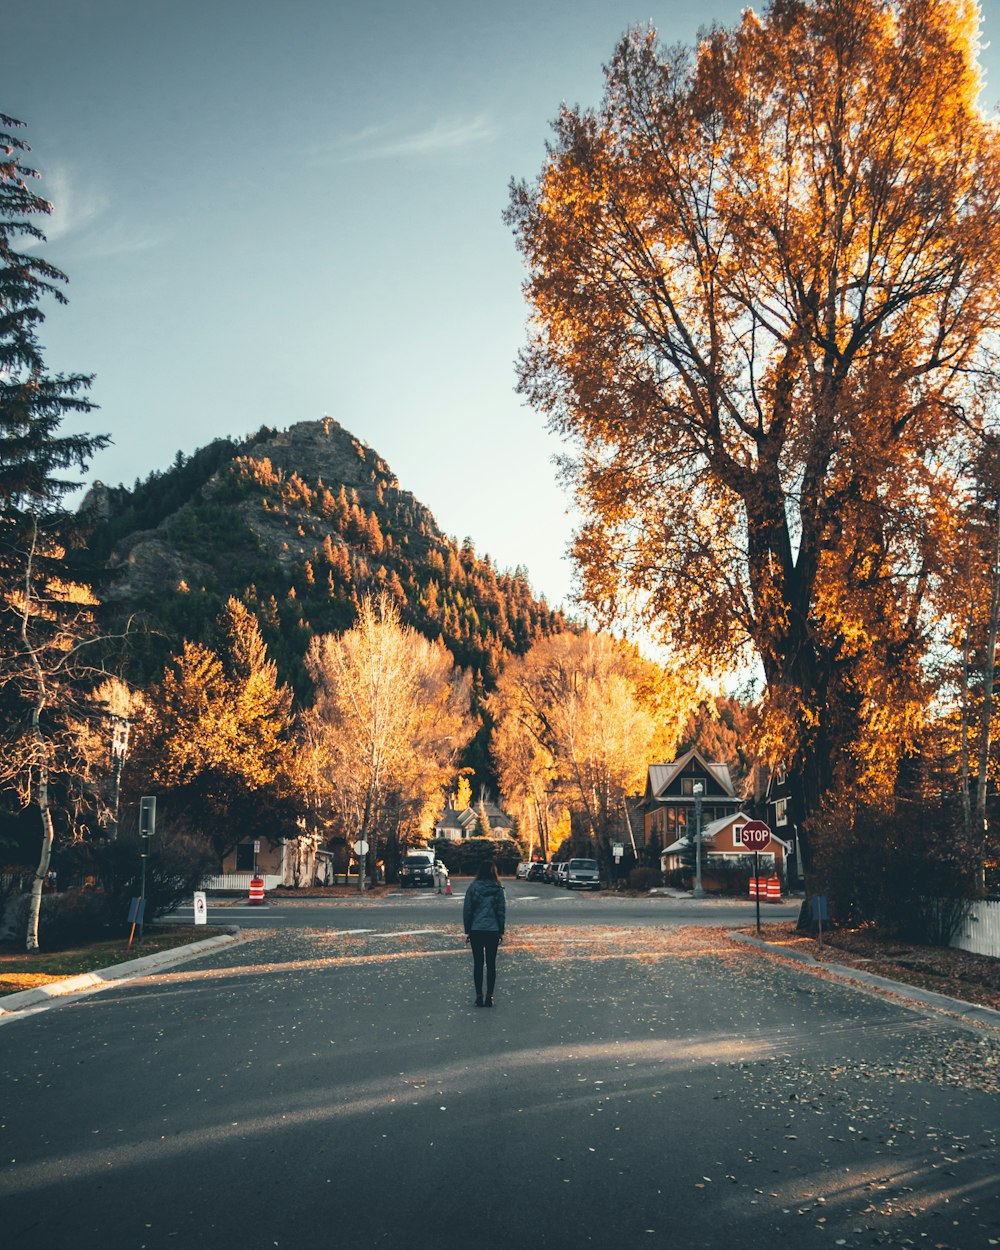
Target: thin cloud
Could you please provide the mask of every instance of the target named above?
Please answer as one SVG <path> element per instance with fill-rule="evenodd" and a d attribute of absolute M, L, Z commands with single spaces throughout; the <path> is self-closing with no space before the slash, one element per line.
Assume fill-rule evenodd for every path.
<path fill-rule="evenodd" d="M 38 250 L 57 242 L 76 255 L 101 259 L 149 250 L 158 246 L 163 240 L 146 229 L 132 231 L 111 214 L 112 200 L 104 189 L 88 183 L 66 166 L 57 164 L 46 168 L 42 179 L 33 188 L 52 204 L 52 213 L 36 222 L 45 235 L 45 242 L 25 243 L 25 251 Z"/>
<path fill-rule="evenodd" d="M 56 165 L 46 169 L 37 189 L 53 206 L 53 212 L 40 224 L 49 243 L 71 235 L 77 235 L 87 230 L 106 213 L 110 206 L 110 199 L 102 189 L 87 186 L 72 175 L 68 167 Z"/>
<path fill-rule="evenodd" d="M 394 123 L 370 126 L 334 141 L 313 153 L 315 160 L 343 162 L 384 159 L 431 157 L 491 142 L 496 137 L 496 131 L 485 116 L 480 115 L 466 120 L 440 119 L 419 130 L 407 130 Z"/>

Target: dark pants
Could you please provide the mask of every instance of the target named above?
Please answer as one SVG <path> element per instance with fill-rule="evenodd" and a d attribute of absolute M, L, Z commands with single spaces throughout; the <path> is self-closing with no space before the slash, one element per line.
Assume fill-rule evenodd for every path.
<path fill-rule="evenodd" d="M 472 930 L 469 935 L 474 961 L 474 982 L 477 995 L 483 995 L 483 967 L 485 958 L 486 972 L 486 993 L 488 997 L 493 994 L 496 977 L 496 959 L 500 936 L 497 931 L 480 931 Z"/>

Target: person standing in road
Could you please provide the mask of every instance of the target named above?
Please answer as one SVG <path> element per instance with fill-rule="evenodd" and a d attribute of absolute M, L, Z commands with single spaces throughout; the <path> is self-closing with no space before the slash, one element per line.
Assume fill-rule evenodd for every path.
<path fill-rule="evenodd" d="M 496 959 L 498 946 L 504 937 L 506 908 L 504 889 L 500 883 L 495 864 L 491 861 L 483 861 L 475 879 L 466 890 L 463 907 L 463 917 L 466 940 L 471 945 L 474 963 L 474 978 L 477 1007 L 493 1007 L 493 995 L 496 977 Z M 486 970 L 486 990 L 485 1001 L 483 995 L 483 979 L 484 961 Z"/>

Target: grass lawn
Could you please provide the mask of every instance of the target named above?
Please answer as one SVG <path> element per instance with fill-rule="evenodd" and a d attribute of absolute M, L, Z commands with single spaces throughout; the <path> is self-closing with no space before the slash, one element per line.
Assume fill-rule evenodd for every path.
<path fill-rule="evenodd" d="M 28 953 L 8 943 L 0 943 L 0 997 L 67 977 L 98 970 L 136 958 L 219 935 L 227 931 L 220 927 L 171 925 L 158 928 L 154 926 L 146 928 L 141 945 L 137 934 L 130 949 L 127 937 L 90 943 L 82 946 L 54 952 Z"/>

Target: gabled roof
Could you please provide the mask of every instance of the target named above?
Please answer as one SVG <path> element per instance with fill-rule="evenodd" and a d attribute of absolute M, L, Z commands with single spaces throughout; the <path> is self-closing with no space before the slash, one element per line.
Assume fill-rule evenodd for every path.
<path fill-rule="evenodd" d="M 467 814 L 469 809 L 464 809 L 461 811 L 451 808 L 447 808 L 437 820 L 434 827 L 457 828 L 466 828 L 469 823 Z"/>
<path fill-rule="evenodd" d="M 723 762 L 714 762 L 706 760 L 697 750 L 693 749 L 670 764 L 649 764 L 648 769 L 647 792 L 646 797 L 656 799 L 661 797 L 666 789 L 693 759 L 701 766 L 702 771 L 714 778 L 721 786 L 727 797 L 736 797 L 728 765 Z"/>
<path fill-rule="evenodd" d="M 510 817 L 495 804 L 488 800 L 483 802 L 482 806 L 491 824 L 500 824 L 510 827 L 513 823 Z M 476 804 L 474 809 L 477 818 L 480 804 Z M 474 810 L 471 806 L 469 810 Z"/>
<path fill-rule="evenodd" d="M 738 821 L 746 823 L 752 819 L 743 809 L 738 811 L 724 816 L 706 824 L 703 828 L 702 833 L 703 840 L 714 840 L 715 836 L 731 823 Z"/>

